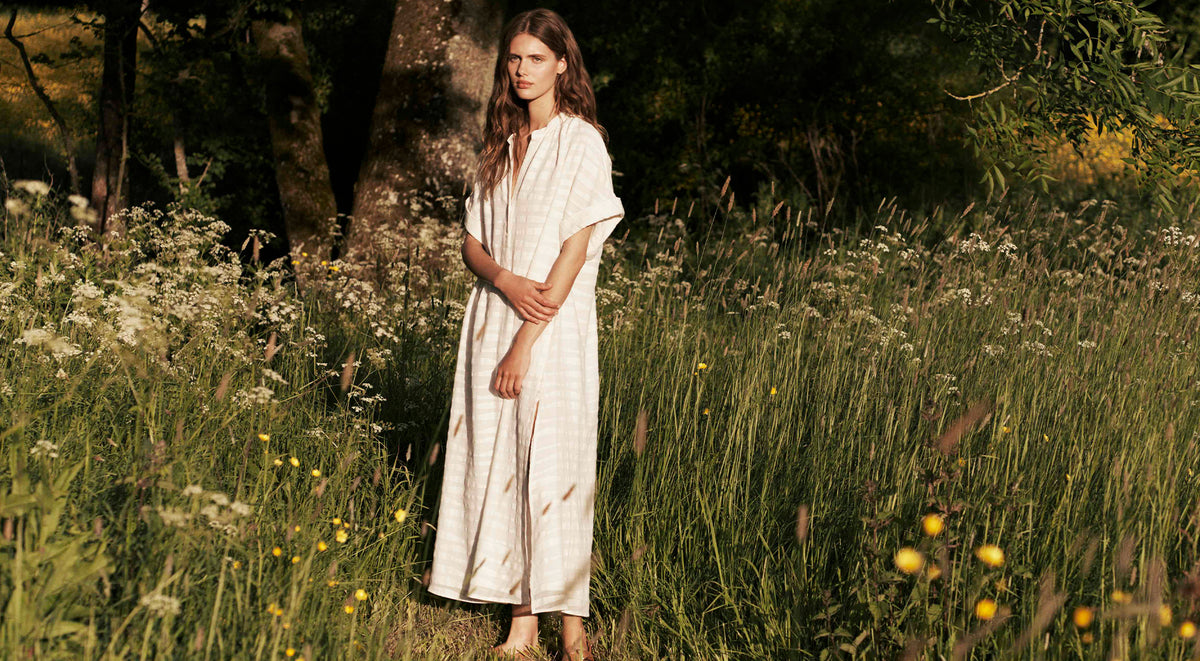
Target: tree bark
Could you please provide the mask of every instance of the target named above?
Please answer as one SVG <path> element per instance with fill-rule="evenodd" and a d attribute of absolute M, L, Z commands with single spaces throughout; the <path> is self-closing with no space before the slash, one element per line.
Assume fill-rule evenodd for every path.
<path fill-rule="evenodd" d="M 29 83 L 35 94 L 43 103 L 59 130 L 67 160 L 71 189 L 71 193 L 78 195 L 81 191 L 81 183 L 77 165 L 74 139 L 70 129 L 36 76 L 24 45 L 13 33 L 13 28 L 15 24 L 18 10 L 13 7 L 5 32 L 5 36 L 17 49 Z"/>
<path fill-rule="evenodd" d="M 128 116 L 134 92 L 137 57 L 137 31 L 141 10 L 139 0 L 119 0 L 108 5 L 104 14 L 103 60 L 99 101 L 100 118 L 96 146 L 95 168 L 92 181 L 92 204 L 98 215 L 96 230 L 102 235 L 112 232 L 123 234 L 124 226 L 114 215 L 127 206 L 128 191 L 126 167 L 128 148 Z"/>
<path fill-rule="evenodd" d="M 492 0 L 398 0 L 371 123 L 368 148 L 355 185 L 355 198 L 344 252 L 348 261 L 381 264 L 396 257 L 399 240 L 413 219 L 436 208 L 439 196 L 462 197 L 469 182 L 482 138 L 487 103 L 491 89 L 498 37 L 503 21 L 503 3 Z"/>
<path fill-rule="evenodd" d="M 336 205 L 323 144 L 320 115 L 298 14 L 294 14 L 287 24 L 258 20 L 251 22 L 251 31 L 262 61 L 261 73 L 266 90 L 268 119 L 275 165 L 275 172 L 291 255 L 297 263 L 297 279 L 303 289 L 313 275 L 324 272 L 319 263 L 329 258 L 336 224 Z"/>

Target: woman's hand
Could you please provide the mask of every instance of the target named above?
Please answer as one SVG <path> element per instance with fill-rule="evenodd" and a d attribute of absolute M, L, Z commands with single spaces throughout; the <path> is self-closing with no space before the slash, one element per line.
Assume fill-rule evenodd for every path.
<path fill-rule="evenodd" d="M 515 274 L 506 270 L 496 277 L 494 284 L 514 307 L 523 320 L 535 323 L 542 321 L 550 321 L 557 312 L 559 305 L 544 296 L 541 292 L 552 287 L 549 283 L 538 282 Z"/>
<path fill-rule="evenodd" d="M 514 344 L 497 366 L 491 387 L 503 398 L 512 399 L 520 394 L 524 377 L 530 365 L 530 351 L 519 344 Z"/>

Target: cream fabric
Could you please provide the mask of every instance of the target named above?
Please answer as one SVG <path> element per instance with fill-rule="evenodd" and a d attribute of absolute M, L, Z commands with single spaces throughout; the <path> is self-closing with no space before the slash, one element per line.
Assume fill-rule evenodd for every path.
<path fill-rule="evenodd" d="M 561 113 L 533 133 L 512 195 L 511 158 L 508 172 L 486 203 L 476 190 L 466 201 L 464 225 L 502 267 L 536 281 L 545 281 L 567 237 L 594 223 L 584 263 L 564 303 L 533 345 L 530 366 L 517 399 L 503 399 L 491 389 L 494 371 L 524 321 L 498 290 L 479 278 L 465 307 L 444 457 L 445 463 L 429 592 L 462 601 L 531 604 L 532 611 L 588 616 L 595 485 L 599 386 L 595 286 L 603 245 L 625 213 L 613 191 L 610 159 L 599 131 L 583 119 Z"/>

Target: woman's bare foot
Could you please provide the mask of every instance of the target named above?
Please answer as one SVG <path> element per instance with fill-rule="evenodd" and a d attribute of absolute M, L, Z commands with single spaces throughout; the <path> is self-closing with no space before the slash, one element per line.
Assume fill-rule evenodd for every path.
<path fill-rule="evenodd" d="M 564 661 L 595 661 L 583 626 L 581 617 L 563 613 L 562 618 L 562 645 Z"/>
<path fill-rule="evenodd" d="M 531 604 L 513 605 L 512 620 L 507 640 L 503 644 L 490 648 L 494 652 L 506 655 L 516 654 L 520 655 L 524 652 L 535 652 L 538 648 L 538 616 L 531 613 Z"/>

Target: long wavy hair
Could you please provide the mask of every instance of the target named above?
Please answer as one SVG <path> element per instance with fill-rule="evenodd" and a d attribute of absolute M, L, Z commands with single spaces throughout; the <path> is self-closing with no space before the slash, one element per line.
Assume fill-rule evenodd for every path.
<path fill-rule="evenodd" d="M 566 59 L 566 71 L 556 77 L 554 88 L 555 111 L 582 118 L 598 129 L 607 145 L 607 133 L 597 120 L 595 94 L 575 37 L 560 15 L 548 9 L 541 8 L 523 12 L 513 17 L 507 24 L 500 39 L 484 133 L 484 145 L 479 157 L 474 186 L 482 186 L 482 199 L 488 199 L 503 177 L 509 173 L 510 159 L 507 137 L 526 128 L 528 121 L 526 102 L 517 97 L 509 75 L 507 61 L 512 40 L 520 34 L 527 33 L 543 42 L 558 59 Z"/>

